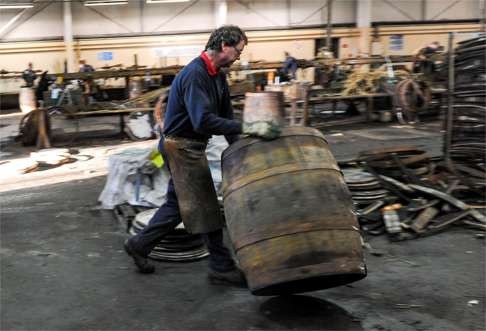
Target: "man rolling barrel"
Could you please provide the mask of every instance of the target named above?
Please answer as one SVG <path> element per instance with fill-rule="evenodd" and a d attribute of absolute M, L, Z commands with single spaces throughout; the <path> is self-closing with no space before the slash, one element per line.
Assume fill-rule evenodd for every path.
<path fill-rule="evenodd" d="M 171 176 L 167 190 L 167 200 L 157 211 L 143 231 L 124 242 L 125 250 L 133 259 L 140 273 L 151 273 L 155 271 L 154 266 L 148 262 L 147 257 L 153 248 L 172 230 L 182 221 L 189 232 L 201 234 L 210 254 L 208 277 L 212 283 L 217 283 L 240 286 L 246 283 L 243 274 L 236 266 L 227 248 L 223 243 L 223 219 L 205 153 L 208 140 L 213 135 L 223 135 L 230 144 L 238 139 L 238 135 L 243 133 L 269 139 L 276 138 L 280 133 L 279 129 L 270 123 L 260 123 L 252 125 L 244 125 L 234 120 L 226 75 L 222 69 L 230 67 L 240 56 L 247 42 L 247 37 L 239 27 L 230 25 L 221 27 L 213 31 L 202 54 L 191 61 L 175 78 L 170 89 L 163 125 L 163 135 L 158 146 L 169 165 Z"/>

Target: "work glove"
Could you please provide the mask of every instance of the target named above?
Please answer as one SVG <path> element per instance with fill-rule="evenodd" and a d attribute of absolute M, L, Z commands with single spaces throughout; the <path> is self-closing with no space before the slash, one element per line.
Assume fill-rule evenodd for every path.
<path fill-rule="evenodd" d="M 259 137 L 263 139 L 270 140 L 275 139 L 279 137 L 281 132 L 280 127 L 272 122 L 266 121 L 256 121 L 258 122 L 247 123 L 243 123 L 243 134 Z"/>

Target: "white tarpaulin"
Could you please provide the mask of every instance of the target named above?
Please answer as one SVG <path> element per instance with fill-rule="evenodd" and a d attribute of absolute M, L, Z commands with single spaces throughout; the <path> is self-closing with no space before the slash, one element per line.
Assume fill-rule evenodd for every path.
<path fill-rule="evenodd" d="M 109 172 L 105 186 L 98 199 L 102 204 L 103 208 L 112 209 L 117 205 L 125 203 L 142 206 L 153 207 L 157 207 L 165 203 L 167 186 L 170 176 L 165 166 L 161 169 L 154 167 L 150 160 L 151 148 L 144 149 L 134 148 L 129 148 L 119 153 L 109 157 Z M 229 146 L 223 136 L 216 136 L 209 140 L 206 152 L 207 157 L 216 190 L 218 193 L 221 186 L 222 179 L 221 164 L 221 153 Z"/>

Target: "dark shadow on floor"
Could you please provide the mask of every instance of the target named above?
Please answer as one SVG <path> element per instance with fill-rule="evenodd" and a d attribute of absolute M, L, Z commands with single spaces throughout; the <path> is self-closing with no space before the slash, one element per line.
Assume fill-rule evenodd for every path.
<path fill-rule="evenodd" d="M 260 307 L 260 313 L 268 319 L 281 325 L 283 329 L 312 330 L 363 330 L 359 320 L 340 307 L 328 301 L 309 296 L 301 295 L 292 295 L 288 296 L 282 296 L 274 297 L 262 303 Z"/>

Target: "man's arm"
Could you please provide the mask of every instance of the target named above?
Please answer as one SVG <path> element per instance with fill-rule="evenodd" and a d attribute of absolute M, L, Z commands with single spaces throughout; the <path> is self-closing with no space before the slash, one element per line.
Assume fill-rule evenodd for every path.
<path fill-rule="evenodd" d="M 232 120 L 234 119 L 234 115 L 228 83 L 225 77 L 223 80 L 223 87 L 224 85 L 223 94 L 223 117 Z M 231 134 L 229 135 L 225 135 L 226 140 L 230 145 L 235 142 L 240 138 L 240 134 Z"/>

